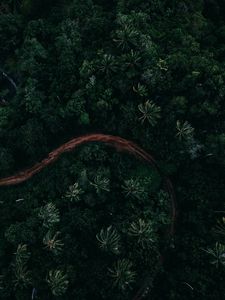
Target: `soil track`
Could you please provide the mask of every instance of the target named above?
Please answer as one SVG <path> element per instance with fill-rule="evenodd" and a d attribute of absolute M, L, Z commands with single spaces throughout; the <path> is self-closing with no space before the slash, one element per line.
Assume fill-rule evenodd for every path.
<path fill-rule="evenodd" d="M 119 151 L 124 151 L 136 156 L 138 158 L 147 162 L 156 169 L 162 178 L 164 182 L 165 188 L 169 194 L 171 199 L 171 224 L 169 233 L 172 237 L 174 234 L 174 226 L 176 218 L 176 205 L 174 189 L 170 179 L 165 176 L 160 169 L 158 164 L 152 156 L 137 145 L 131 141 L 124 139 L 120 137 L 116 136 L 101 134 L 89 134 L 74 138 L 60 146 L 56 149 L 50 152 L 47 157 L 40 162 L 37 163 L 32 167 L 18 173 L 12 176 L 0 179 L 0 186 L 10 186 L 19 184 L 28 180 L 47 166 L 51 164 L 57 160 L 62 153 L 69 152 L 73 150 L 79 146 L 86 143 L 93 142 L 101 142 L 111 146 L 115 148 Z M 138 300 L 143 298 L 143 296 L 146 292 L 146 287 L 142 287 L 137 294 L 133 299 Z"/>

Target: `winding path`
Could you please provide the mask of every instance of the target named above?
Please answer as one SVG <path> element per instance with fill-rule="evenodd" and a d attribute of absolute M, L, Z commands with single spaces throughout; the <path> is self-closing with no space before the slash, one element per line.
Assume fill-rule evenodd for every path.
<path fill-rule="evenodd" d="M 118 136 L 109 135 L 101 134 L 89 134 L 74 138 L 60 146 L 54 150 L 49 153 L 47 157 L 40 162 L 37 163 L 32 167 L 18 173 L 12 176 L 0 179 L 0 186 L 10 186 L 19 184 L 28 180 L 36 174 L 40 172 L 42 169 L 56 161 L 63 153 L 72 151 L 79 146 L 86 143 L 93 142 L 101 142 L 111 146 L 115 148 L 120 151 L 124 151 L 134 155 L 138 158 L 143 160 L 147 162 L 156 169 L 162 178 L 165 186 L 166 190 L 170 196 L 171 200 L 171 224 L 169 233 L 171 237 L 174 235 L 174 226 L 176 219 L 176 205 L 174 189 L 170 179 L 165 176 L 160 169 L 158 164 L 152 156 L 137 145 L 131 141 L 122 138 Z M 143 298 L 143 296 L 146 292 L 146 286 L 144 285 L 133 299 L 134 300 L 138 300 Z"/>

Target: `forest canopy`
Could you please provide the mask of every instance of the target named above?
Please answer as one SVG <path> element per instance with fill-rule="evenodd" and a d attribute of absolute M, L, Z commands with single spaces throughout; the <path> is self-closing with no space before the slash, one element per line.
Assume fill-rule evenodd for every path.
<path fill-rule="evenodd" d="M 27 181 L 15 186 L 0 186 L 0 299 L 8 300 L 45 299 L 77 299 L 81 300 L 98 299 L 140 299 L 187 300 L 194 299 L 215 300 L 224 299 L 225 253 L 225 183 L 224 179 L 225 151 L 225 5 L 223 0 L 151 0 L 82 0 L 2 0 L 0 4 L 0 180 L 30 167 L 46 158 L 51 151 L 74 137 L 95 133 L 117 136 L 132 141 L 152 155 L 157 162 L 159 172 L 152 166 L 132 155 L 96 142 L 82 145 L 70 153 L 65 153 L 55 162 Z M 165 188 L 165 178 L 170 178 L 175 191 L 178 214 L 173 238 L 168 234 L 171 223 L 171 196 Z M 141 288 L 141 294 L 134 298 Z"/>

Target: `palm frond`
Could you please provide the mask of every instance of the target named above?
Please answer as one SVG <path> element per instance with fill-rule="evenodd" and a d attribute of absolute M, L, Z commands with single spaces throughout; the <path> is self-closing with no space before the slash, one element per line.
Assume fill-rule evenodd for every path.
<path fill-rule="evenodd" d="M 80 186 L 79 185 L 76 181 L 74 184 L 70 186 L 68 191 L 65 196 L 67 198 L 71 201 L 79 202 L 81 200 L 80 196 L 84 193 L 82 189 L 78 187 Z"/>
<path fill-rule="evenodd" d="M 113 253 L 118 254 L 119 252 L 120 241 L 120 237 L 117 231 L 110 226 L 109 227 L 105 229 L 101 229 L 100 233 L 97 234 L 96 237 L 98 241 L 99 245 L 100 248 L 105 251 L 109 251 Z"/>
<path fill-rule="evenodd" d="M 94 182 L 90 182 L 91 185 L 95 187 L 96 191 L 98 194 L 102 191 L 106 191 L 108 192 L 110 191 L 109 184 L 110 182 L 108 178 L 103 178 L 102 176 L 98 175 L 94 178 Z"/>
<path fill-rule="evenodd" d="M 147 120 L 152 126 L 155 126 L 157 122 L 160 117 L 161 108 L 151 101 L 147 100 L 144 104 L 139 104 L 138 107 L 139 111 L 143 114 L 142 115 L 139 119 L 140 120 L 142 124 Z"/>
<path fill-rule="evenodd" d="M 122 188 L 124 193 L 126 197 L 130 197 L 138 199 L 140 199 L 145 196 L 146 196 L 146 193 L 144 188 L 141 184 L 137 179 L 129 179 L 124 181 L 124 185 L 122 185 Z"/>
<path fill-rule="evenodd" d="M 59 296 L 64 295 L 68 287 L 69 282 L 66 274 L 65 274 L 60 270 L 50 270 L 48 276 L 46 280 L 54 296 Z"/>
<path fill-rule="evenodd" d="M 61 252 L 64 245 L 63 242 L 57 237 L 61 234 L 60 233 L 58 230 L 56 233 L 53 233 L 50 229 L 46 234 L 43 239 L 43 243 L 45 246 L 45 248 L 52 252 L 52 253 L 56 255 L 60 253 Z"/>
<path fill-rule="evenodd" d="M 146 222 L 146 221 L 142 219 L 138 219 L 138 220 L 131 223 L 129 228 L 128 231 L 128 235 L 129 235 L 136 238 L 138 242 L 139 243 L 144 247 L 149 243 L 154 243 L 156 239 L 155 235 L 151 222 Z"/>
<path fill-rule="evenodd" d="M 225 266 L 225 245 L 221 244 L 217 242 L 214 248 L 202 249 L 211 256 L 211 264 L 215 265 L 218 269 L 219 265 L 221 265 Z"/>
<path fill-rule="evenodd" d="M 194 129 L 187 121 L 183 122 L 182 122 L 179 120 L 177 120 L 176 126 L 177 132 L 176 136 L 180 139 L 178 140 L 188 139 L 192 137 L 193 135 Z"/>
<path fill-rule="evenodd" d="M 49 228 L 50 228 L 56 224 L 59 223 L 60 219 L 59 215 L 59 211 L 53 203 L 52 202 L 45 205 L 45 206 L 40 208 L 39 215 L 38 214 L 39 218 L 43 221 L 43 226 Z"/>
<path fill-rule="evenodd" d="M 112 283 L 114 287 L 116 287 L 121 290 L 124 290 L 129 286 L 135 281 L 136 274 L 133 270 L 132 272 L 132 264 L 129 260 L 125 259 L 120 259 L 122 260 L 118 260 L 113 266 L 114 267 L 107 269 L 109 270 L 109 274 L 112 279 Z"/>

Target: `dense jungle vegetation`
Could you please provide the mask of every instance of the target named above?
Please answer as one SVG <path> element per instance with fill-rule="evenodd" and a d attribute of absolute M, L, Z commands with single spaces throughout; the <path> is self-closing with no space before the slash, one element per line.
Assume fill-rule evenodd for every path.
<path fill-rule="evenodd" d="M 163 174 L 172 180 L 176 195 L 177 217 L 174 237 L 167 232 L 171 222 L 171 198 L 164 186 L 162 176 L 151 166 L 131 155 L 97 142 L 85 144 L 72 152 L 63 154 L 56 162 L 20 185 L 0 187 L 0 299 L 7 300 L 80 300 L 101 299 L 210 300 L 225 300 L 225 58 L 225 0 L 7 0 L 1 0 L 0 7 L 0 178 L 7 177 L 32 166 L 46 157 L 51 151 L 74 137 L 90 133 L 103 133 L 122 137 L 136 143 L 156 159 Z M 140 296 L 134 297 L 141 288 Z"/>

